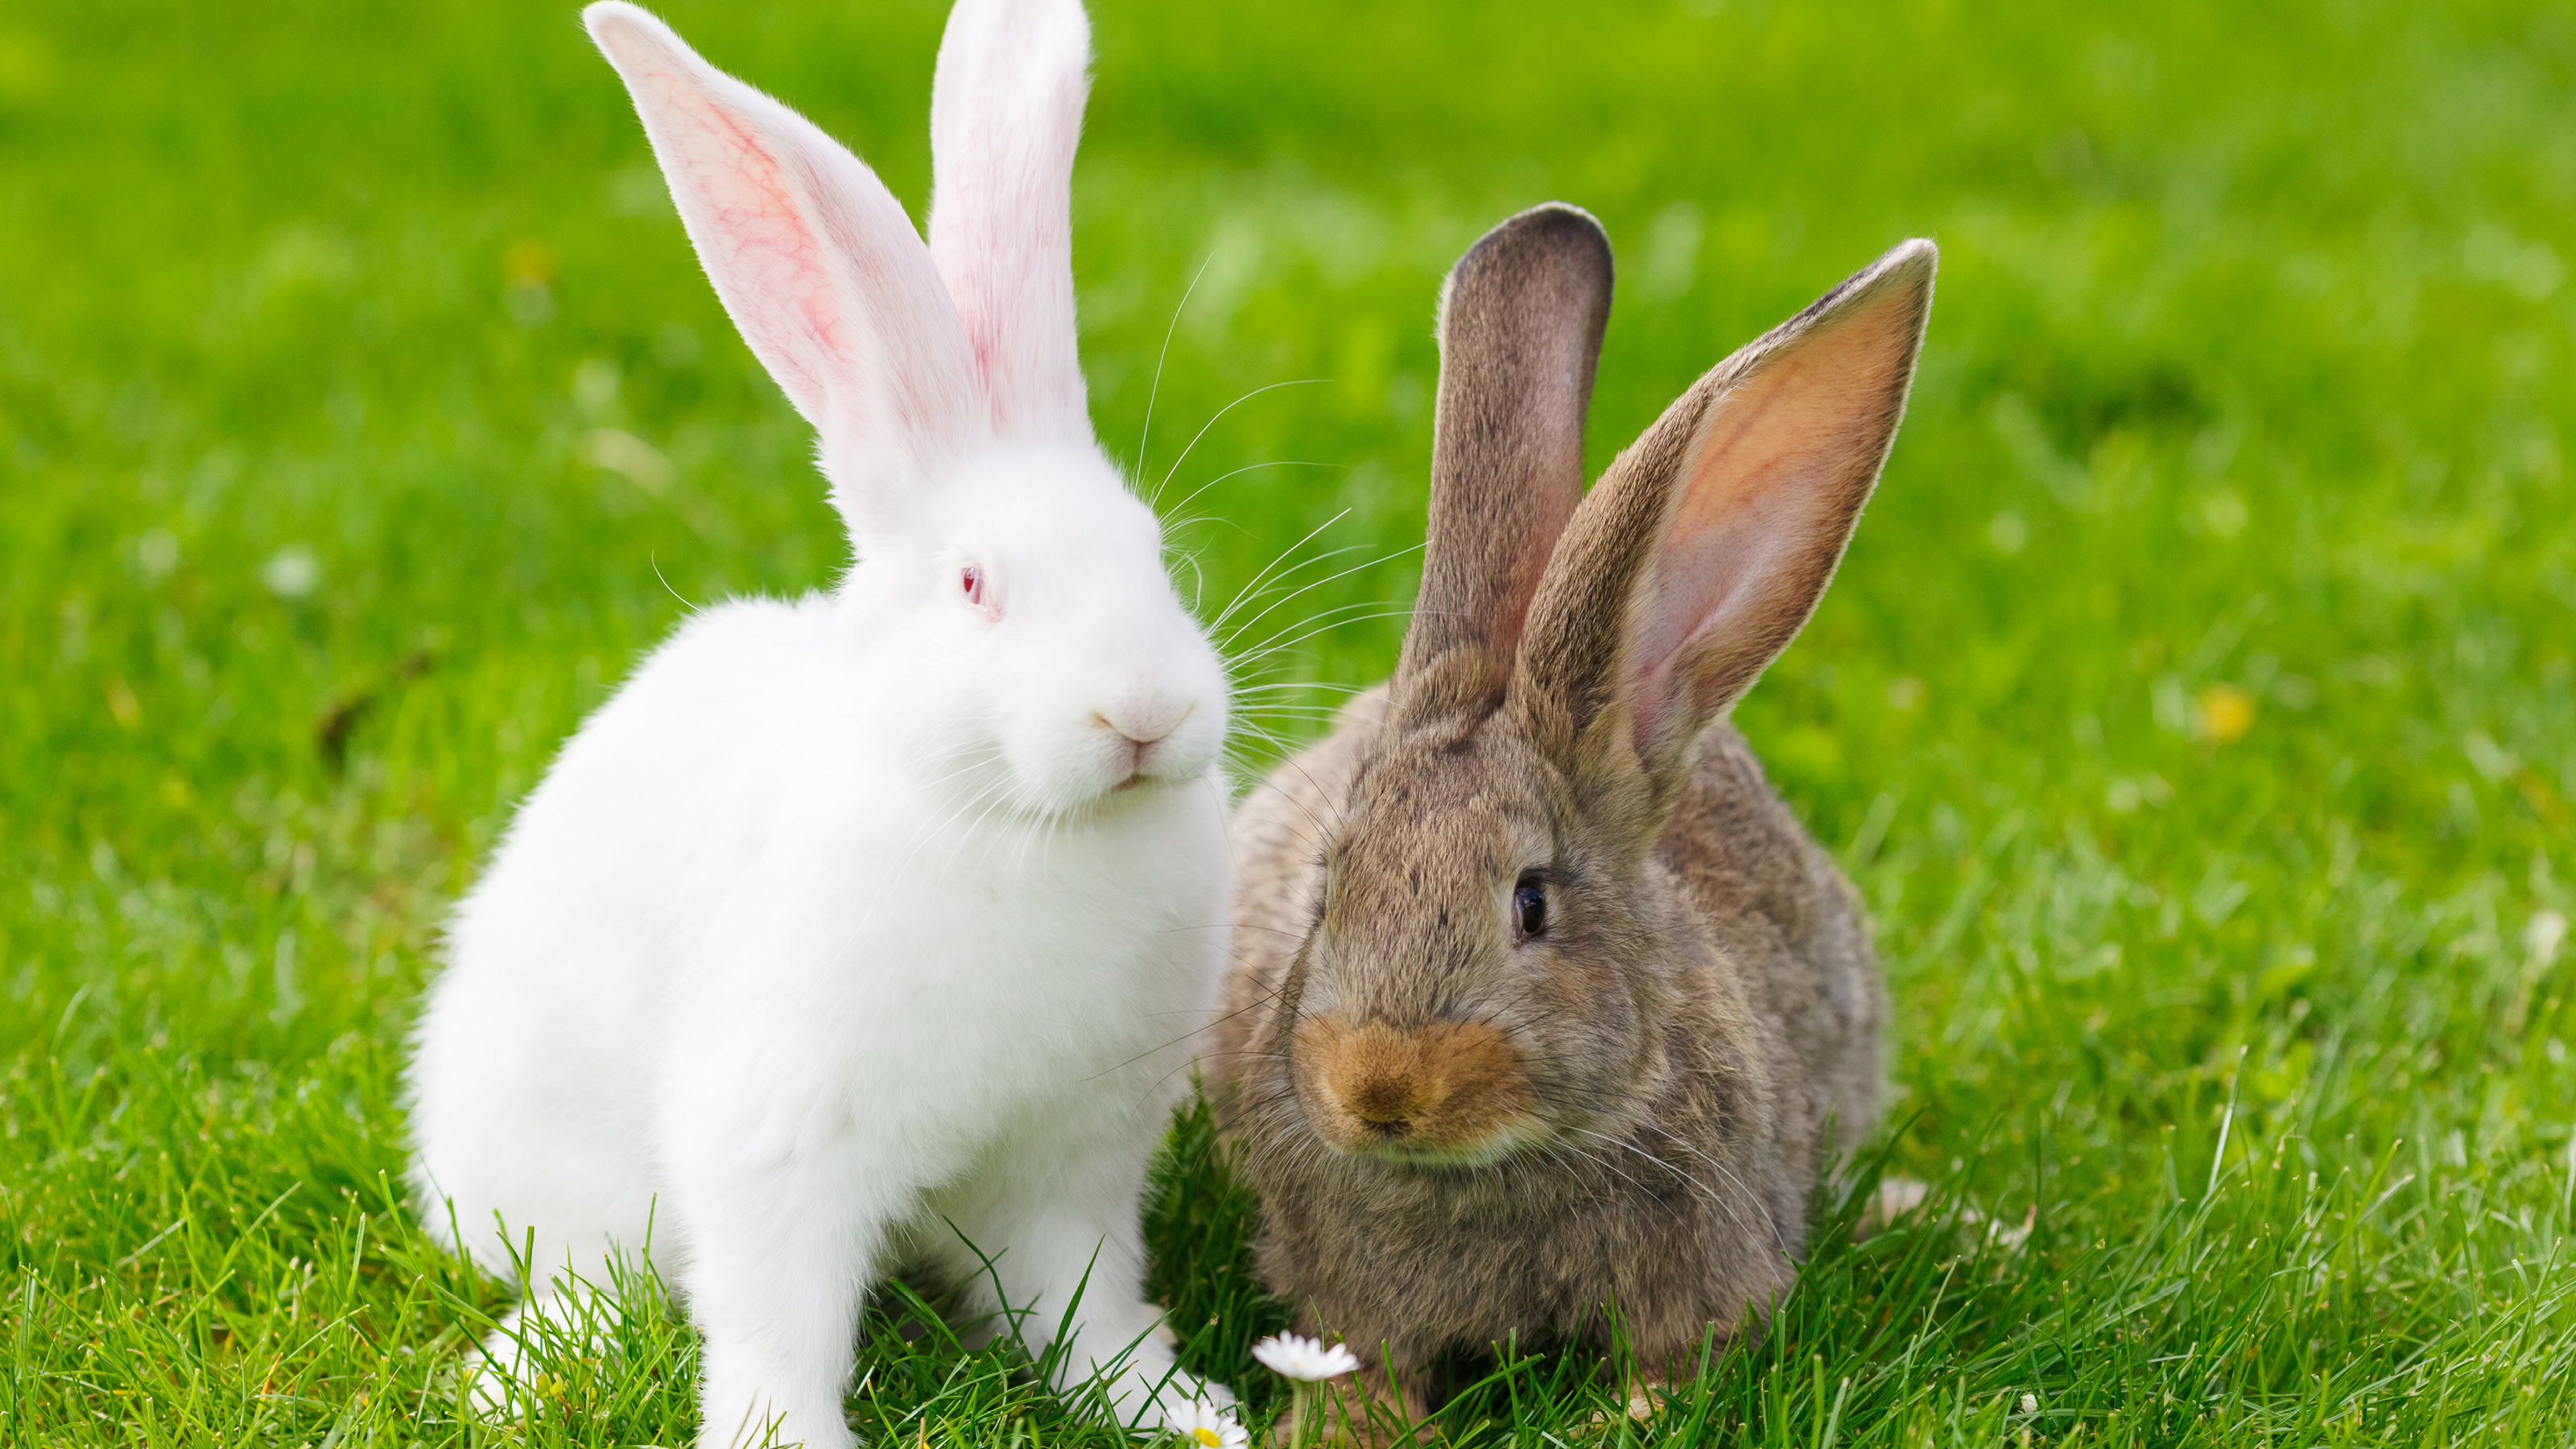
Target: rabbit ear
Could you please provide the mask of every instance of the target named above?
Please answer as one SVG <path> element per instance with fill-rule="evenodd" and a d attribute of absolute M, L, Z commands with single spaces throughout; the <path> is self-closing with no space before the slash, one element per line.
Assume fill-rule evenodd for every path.
<path fill-rule="evenodd" d="M 1583 428 L 1613 285 L 1608 239 L 1590 214 L 1555 202 L 1522 212 L 1490 230 L 1459 261 L 1444 284 L 1439 326 L 1441 364 L 1436 403 L 1428 535 L 1421 586 L 1396 673 L 1398 695 L 1411 713 L 1484 715 L 1501 702 L 1529 608 L 1558 537 L 1584 495 Z"/>
<path fill-rule="evenodd" d="M 583 11 L 590 33 L 627 85 L 700 259 L 742 336 L 803 416 L 820 431 L 837 501 L 857 532 L 874 532 L 903 486 L 937 475 L 978 423 L 974 382 L 956 312 L 918 234 L 900 206 L 866 165 L 795 112 L 708 65 L 657 19 L 632 5 L 604 0 Z"/>
<path fill-rule="evenodd" d="M 1700 730 L 1741 695 L 1800 629 L 1830 580 L 1891 447 L 1928 317 L 1937 254 L 1931 242 L 1916 239 L 1900 246 L 1704 376 L 1616 461 L 1566 532 L 1538 594 L 1516 684 L 1552 750 L 1571 765 L 1587 760 L 1596 724 L 1619 722 L 1658 799 L 1679 785 Z"/>
<path fill-rule="evenodd" d="M 1038 441 L 1089 442 L 1093 438 L 1079 363 L 1070 254 L 1070 180 L 1088 86 L 1090 30 L 1079 0 L 958 0 L 948 21 L 937 63 L 931 114 L 935 185 L 929 248 L 961 317 L 998 436 Z"/>

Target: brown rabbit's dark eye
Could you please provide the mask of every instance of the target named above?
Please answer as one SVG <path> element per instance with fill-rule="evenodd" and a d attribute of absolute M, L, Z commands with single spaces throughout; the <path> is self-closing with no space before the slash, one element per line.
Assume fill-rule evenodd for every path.
<path fill-rule="evenodd" d="M 1516 886 L 1513 899 L 1514 914 L 1519 933 L 1524 939 L 1544 936 L 1547 926 L 1547 906 L 1545 890 L 1533 876 L 1524 876 Z"/>

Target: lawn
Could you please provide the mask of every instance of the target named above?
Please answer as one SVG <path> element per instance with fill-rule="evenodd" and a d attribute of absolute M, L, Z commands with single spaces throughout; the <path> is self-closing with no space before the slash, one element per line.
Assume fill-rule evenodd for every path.
<path fill-rule="evenodd" d="M 1077 268 L 1095 415 L 1106 446 L 1182 512 L 1180 578 L 1211 614 L 1249 587 L 1277 606 L 1229 642 L 1251 678 L 1363 683 L 1392 665 L 1422 532 L 1437 279 L 1493 219 L 1550 196 L 1594 209 L 1622 261 L 1590 446 L 1599 465 L 1706 366 L 1906 235 L 1935 236 L 1944 266 L 1920 383 L 1883 487 L 1817 620 L 1737 712 L 1786 794 L 1870 900 L 1896 1001 L 1890 1127 L 1819 1214 L 1882 1168 L 1935 1184 L 1926 1215 L 1856 1246 L 1834 1227 L 1774 1327 L 1648 1424 L 1600 1426 L 1582 1363 L 1514 1359 L 1448 1411 L 1458 1443 L 2566 1444 L 2576 1424 L 2576 787 L 2576 7 L 2479 2 L 1987 8 L 1734 0 L 1607 7 L 1098 3 L 1098 79 L 1075 197 Z M 679 1445 L 693 1432 L 693 1344 L 648 1281 L 608 1345 L 557 1354 L 515 1425 L 460 1420 L 445 1375 L 502 1292 L 433 1249 L 401 1196 L 400 1048 L 453 901 L 558 743 L 695 600 L 824 586 L 845 558 L 800 426 L 734 337 L 688 251 L 623 94 L 563 3 L 167 5 L 21 0 L 0 17 L 0 1442 L 15 1445 Z M 666 6 L 708 57 L 804 109 L 921 206 L 937 0 Z M 1105 1443 L 990 1351 L 958 1349 L 887 1292 L 852 1410 L 873 1443 Z M 1146 1205 L 1158 1274 L 1199 1366 L 1277 1404 L 1245 1346 L 1279 1320 L 1245 1280 L 1247 1212 L 1193 1116 Z M 1316 728 L 1315 695 L 1249 721 L 1243 765 Z"/>

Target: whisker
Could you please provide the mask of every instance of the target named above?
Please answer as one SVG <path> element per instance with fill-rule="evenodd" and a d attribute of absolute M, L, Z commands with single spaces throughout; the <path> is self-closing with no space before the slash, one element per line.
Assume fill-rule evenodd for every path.
<path fill-rule="evenodd" d="M 1146 452 L 1150 437 L 1150 428 L 1159 393 L 1159 383 L 1178 324 L 1187 304 L 1212 261 L 1216 250 L 1212 247 L 1188 285 L 1170 320 L 1149 391 L 1149 400 L 1140 434 L 1136 466 L 1140 479 L 1146 471 Z M 1155 497 L 1159 498 L 1160 488 L 1156 489 Z"/>
<path fill-rule="evenodd" d="M 1356 618 L 1331 620 L 1282 643 L 1267 646 L 1256 652 L 1238 657 L 1234 662 L 1238 667 L 1255 663 L 1293 648 L 1320 634 L 1342 626 L 1381 618 L 1410 617 L 1415 611 L 1409 609 L 1393 609 L 1374 614 L 1361 616 Z"/>
<path fill-rule="evenodd" d="M 1278 690 L 1307 689 L 1335 690 L 1347 694 L 1357 694 L 1376 686 L 1370 685 L 1353 685 L 1322 681 L 1288 681 L 1236 687 L 1235 694 L 1240 694 Z"/>
<path fill-rule="evenodd" d="M 1222 612 L 1208 622 L 1208 628 L 1212 631 L 1223 625 L 1248 594 L 1300 548 L 1349 515 L 1354 510 L 1344 508 L 1289 545 L 1251 579 Z M 1362 548 L 1366 545 L 1349 545 L 1350 549 Z M 1335 556 L 1328 553 L 1324 557 Z"/>
<path fill-rule="evenodd" d="M 1211 479 L 1172 505 L 1175 510 L 1186 507 L 1209 488 L 1241 474 L 1265 468 L 1286 467 L 1303 467 L 1347 470 L 1350 465 L 1291 460 L 1274 460 L 1244 465 Z"/>
<path fill-rule="evenodd" d="M 1298 597 L 1357 573 L 1389 563 L 1424 549 L 1427 545 L 1414 545 L 1363 562 L 1322 578 L 1311 581 L 1281 595 L 1259 612 L 1239 622 L 1224 637 L 1229 643 L 1255 622 Z M 1318 557 L 1317 562 L 1344 552 L 1358 551 L 1351 547 Z M 1378 603 L 1390 603 L 1394 601 L 1384 600 Z"/>
<path fill-rule="evenodd" d="M 1319 384 L 1330 380 L 1321 378 L 1309 378 L 1276 382 L 1251 390 L 1217 411 L 1192 439 L 1156 486 L 1153 497 L 1159 498 L 1162 490 L 1198 443 L 1215 424 L 1236 407 L 1267 392 L 1291 386 Z"/>
<path fill-rule="evenodd" d="M 1295 757 L 1285 744 L 1255 724 L 1246 722 L 1243 727 L 1267 741 L 1282 752 L 1283 762 L 1280 768 L 1294 770 L 1305 781 L 1316 800 L 1332 809 L 1336 819 L 1330 826 L 1316 816 L 1306 800 L 1291 792 L 1285 792 L 1322 838 L 1335 834 L 1340 823 L 1338 806 L 1328 800 L 1328 794 Z M 1323 839 L 1301 836 L 1320 859 L 1323 846 Z"/>

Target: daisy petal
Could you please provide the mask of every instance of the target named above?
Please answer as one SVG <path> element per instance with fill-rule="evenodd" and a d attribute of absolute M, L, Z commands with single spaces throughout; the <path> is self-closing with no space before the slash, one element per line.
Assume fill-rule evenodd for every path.
<path fill-rule="evenodd" d="M 1253 1349 L 1256 1359 L 1284 1377 L 1301 1382 L 1315 1382 L 1354 1372 L 1360 1366 L 1356 1356 L 1342 1344 L 1327 1346 L 1319 1339 L 1292 1334 L 1282 1334 L 1260 1341 Z"/>

